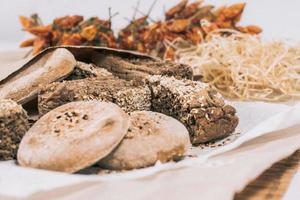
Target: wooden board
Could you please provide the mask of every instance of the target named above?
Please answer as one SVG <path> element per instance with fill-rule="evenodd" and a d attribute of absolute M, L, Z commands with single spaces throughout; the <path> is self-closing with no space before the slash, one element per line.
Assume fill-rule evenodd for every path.
<path fill-rule="evenodd" d="M 292 178 L 297 171 L 300 166 L 300 149 L 291 156 L 275 164 L 255 180 L 250 183 L 242 192 L 236 194 L 235 199 L 238 200 L 255 200 L 259 199 L 274 200 L 278 200 L 282 198 L 284 194 L 287 190 L 292 179 Z"/>

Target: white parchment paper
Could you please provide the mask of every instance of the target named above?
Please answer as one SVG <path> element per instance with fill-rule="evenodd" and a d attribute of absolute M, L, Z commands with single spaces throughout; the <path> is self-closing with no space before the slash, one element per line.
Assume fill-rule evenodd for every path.
<path fill-rule="evenodd" d="M 183 182 L 187 179 L 197 185 L 200 196 L 214 199 L 216 194 L 207 188 L 209 186 L 212 188 L 220 187 L 224 190 L 221 194 L 225 195 L 221 199 L 230 199 L 235 192 L 241 190 L 250 180 L 254 179 L 261 173 L 275 162 L 280 160 L 289 155 L 300 148 L 300 104 L 296 104 L 292 106 L 257 102 L 231 102 L 237 109 L 240 120 L 240 124 L 237 129 L 241 133 L 238 138 L 224 146 L 203 151 L 198 149 L 196 157 L 188 158 L 176 163 L 158 164 L 156 166 L 143 169 L 105 175 L 72 175 L 42 170 L 21 168 L 13 162 L 2 162 L 0 165 L 0 196 L 7 197 L 27 197 L 46 194 L 48 192 L 52 193 L 56 190 L 60 190 L 67 187 L 66 191 L 79 184 L 85 185 L 75 190 L 77 192 L 84 188 L 94 187 L 98 184 L 105 188 L 110 188 L 104 191 L 108 199 L 119 198 L 114 196 L 114 191 L 126 188 L 130 189 L 127 184 L 131 183 L 138 185 L 151 184 L 151 179 L 158 177 L 166 173 L 178 182 Z M 154 185 L 162 190 L 165 180 L 162 180 Z M 141 189 L 139 193 L 146 198 L 150 191 Z M 184 188 L 192 190 L 189 185 L 185 185 Z M 94 191 L 95 194 L 104 195 L 99 191 Z M 192 197 L 197 197 L 197 194 L 191 193 Z M 196 171 L 192 176 L 190 170 L 191 171 Z M 180 199 L 178 195 L 174 199 Z M 168 189 L 163 191 L 168 193 Z"/>

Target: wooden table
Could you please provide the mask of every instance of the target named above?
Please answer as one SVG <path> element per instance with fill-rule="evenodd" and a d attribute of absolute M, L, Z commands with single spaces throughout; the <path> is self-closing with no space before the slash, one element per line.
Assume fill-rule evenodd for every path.
<path fill-rule="evenodd" d="M 299 150 L 289 157 L 275 164 L 255 180 L 250 183 L 242 192 L 236 194 L 235 199 L 238 200 L 254 200 L 261 199 L 274 200 L 281 199 L 288 188 L 293 176 L 297 171 L 300 166 L 300 150 Z"/>

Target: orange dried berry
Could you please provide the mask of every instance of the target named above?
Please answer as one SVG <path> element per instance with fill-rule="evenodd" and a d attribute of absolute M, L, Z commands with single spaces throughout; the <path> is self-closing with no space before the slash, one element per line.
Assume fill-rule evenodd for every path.
<path fill-rule="evenodd" d="M 88 26 L 82 29 L 81 33 L 80 34 L 83 38 L 89 41 L 90 41 L 94 40 L 97 34 L 97 30 L 95 26 L 93 25 L 89 25 L 91 26 Z"/>
<path fill-rule="evenodd" d="M 202 31 L 200 27 L 199 28 L 193 27 L 191 31 L 189 31 L 186 35 L 188 39 L 192 41 L 193 44 L 198 44 L 202 41 L 203 37 L 203 35 Z"/>
<path fill-rule="evenodd" d="M 65 35 L 64 33 L 60 42 L 61 45 L 81 45 L 82 43 L 82 36 L 81 38 L 80 34 L 71 34 L 65 33 Z"/>
<path fill-rule="evenodd" d="M 149 27 L 145 30 L 147 31 L 143 32 L 142 37 L 143 41 L 149 41 L 153 36 L 153 35 L 156 31 L 158 27 L 158 23 L 156 23 L 149 25 Z"/>
<path fill-rule="evenodd" d="M 116 47 L 116 42 L 114 36 L 106 33 L 99 32 L 98 35 L 101 40 L 105 42 L 108 47 Z"/>
<path fill-rule="evenodd" d="M 182 32 L 188 29 L 190 25 L 190 20 L 186 19 L 179 19 L 172 21 L 168 23 L 167 22 L 167 27 L 169 31 L 177 33 Z"/>
<path fill-rule="evenodd" d="M 127 43 L 130 44 L 134 43 L 134 39 L 133 35 L 131 35 L 127 37 Z"/>
<path fill-rule="evenodd" d="M 224 21 L 222 22 L 218 22 L 216 23 L 218 27 L 219 28 L 228 29 L 233 28 L 233 23 L 230 21 Z"/>
<path fill-rule="evenodd" d="M 27 17 L 23 16 L 19 16 L 19 20 L 23 28 L 25 29 L 32 28 L 30 27 L 34 26 L 35 22 L 31 19 Z"/>
<path fill-rule="evenodd" d="M 214 19 L 214 15 L 213 15 L 212 11 L 214 8 L 215 7 L 211 5 L 208 5 L 200 7 L 196 13 L 191 17 L 190 18 L 193 23 L 197 24 L 202 19 L 212 20 Z"/>
<path fill-rule="evenodd" d="M 218 8 L 213 12 L 214 14 L 214 15 L 218 17 L 223 15 L 223 13 L 226 8 L 226 6 L 222 6 Z"/>
<path fill-rule="evenodd" d="M 37 37 L 34 41 L 33 46 L 32 54 L 35 55 L 39 53 L 41 51 L 47 46 L 47 42 L 46 38 L 41 37 Z"/>
<path fill-rule="evenodd" d="M 251 25 L 247 26 L 240 26 L 236 27 L 238 31 L 239 30 L 241 32 L 249 34 L 258 34 L 262 32 L 262 29 L 259 27 L 254 25 Z"/>
<path fill-rule="evenodd" d="M 83 21 L 83 16 L 75 15 L 73 16 L 66 16 L 58 18 L 57 17 L 54 21 L 54 25 L 60 28 L 66 29 L 70 29 L 77 25 L 82 21 Z"/>
<path fill-rule="evenodd" d="M 183 10 L 186 6 L 188 2 L 188 0 L 182 0 L 180 3 L 168 10 L 165 14 L 167 20 L 172 18 L 177 14 Z"/>
<path fill-rule="evenodd" d="M 248 31 L 248 33 L 253 34 L 258 34 L 262 32 L 262 29 L 259 27 L 254 25 L 250 25 L 246 27 Z"/>
<path fill-rule="evenodd" d="M 236 29 L 241 32 L 243 33 L 247 33 L 248 31 L 248 29 L 244 26 L 237 26 Z"/>
<path fill-rule="evenodd" d="M 27 40 L 26 40 L 21 43 L 20 46 L 21 47 L 26 47 L 33 46 L 35 39 L 36 38 L 32 38 Z"/>
<path fill-rule="evenodd" d="M 244 3 L 237 3 L 239 4 L 234 4 L 224 9 L 223 8 L 222 14 L 226 17 L 224 18 L 234 20 L 235 18 L 239 18 L 239 17 L 243 11 L 245 7 L 246 4 Z"/>
<path fill-rule="evenodd" d="M 27 29 L 27 31 L 34 35 L 44 35 L 49 34 L 52 30 L 52 26 L 50 25 L 46 25 L 48 26 L 38 26 L 32 27 Z"/>
<path fill-rule="evenodd" d="M 52 38 L 52 43 L 56 44 L 60 39 L 62 34 L 61 32 L 57 31 L 52 31 L 52 36 L 51 40 Z"/>
<path fill-rule="evenodd" d="M 199 8 L 202 3 L 202 1 L 197 1 L 199 2 L 195 2 L 190 4 L 186 6 L 180 14 L 180 18 L 188 18 L 192 16 L 197 12 Z"/>

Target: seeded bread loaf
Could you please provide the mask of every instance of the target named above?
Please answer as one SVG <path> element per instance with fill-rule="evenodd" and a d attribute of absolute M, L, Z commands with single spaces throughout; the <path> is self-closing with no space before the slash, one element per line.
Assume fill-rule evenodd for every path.
<path fill-rule="evenodd" d="M 135 86 L 130 82 L 116 78 L 106 77 L 105 79 L 104 77 L 100 79 L 98 78 L 90 78 L 79 80 L 68 81 L 60 82 L 53 83 L 48 85 L 41 90 L 38 97 L 38 106 L 40 114 L 44 114 L 49 111 L 59 106 L 69 102 L 76 101 L 98 100 L 103 101 L 109 101 L 115 103 L 124 109 L 124 111 L 129 112 L 137 110 L 150 110 L 151 106 L 151 94 L 149 88 L 146 86 Z"/>
<path fill-rule="evenodd" d="M 12 100 L 0 99 L 0 160 L 8 160 L 15 159 L 17 154 L 17 150 L 20 142 L 23 136 L 29 128 L 28 119 L 27 115 L 25 111 L 22 107 Z"/>
<path fill-rule="evenodd" d="M 208 85 L 199 81 L 183 80 L 178 80 L 173 77 L 150 76 L 147 81 L 152 93 L 152 111 L 159 112 L 171 116 L 179 120 L 188 128 L 192 143 L 195 144 L 202 143 L 227 136 L 234 131 L 238 123 L 238 117 L 235 115 L 236 111 L 232 106 L 226 105 L 221 95 L 214 90 Z"/>

